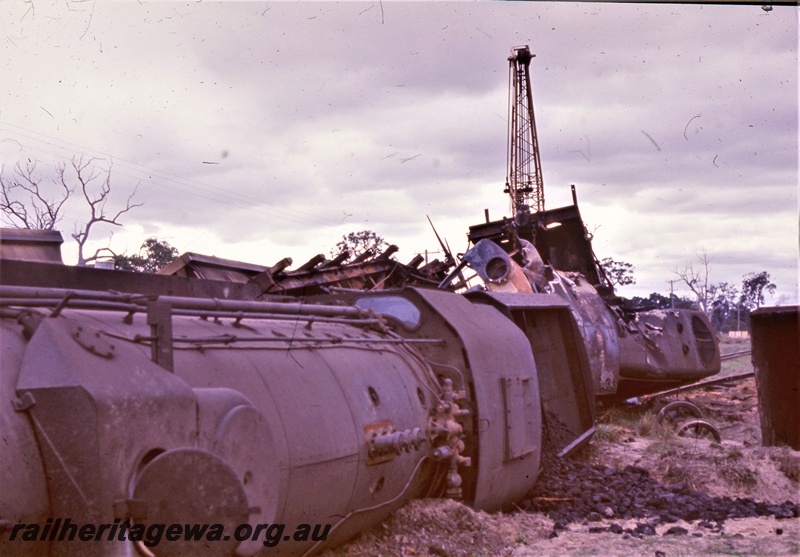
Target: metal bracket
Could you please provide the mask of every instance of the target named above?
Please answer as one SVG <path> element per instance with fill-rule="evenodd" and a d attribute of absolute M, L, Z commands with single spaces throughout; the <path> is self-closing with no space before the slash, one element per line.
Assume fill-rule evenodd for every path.
<path fill-rule="evenodd" d="M 390 461 L 395 458 L 396 454 L 391 451 L 384 451 L 378 450 L 375 444 L 378 439 L 384 436 L 389 435 L 395 432 L 393 421 L 387 420 L 368 424 L 364 426 L 365 441 L 367 442 L 368 450 L 368 458 L 367 465 L 374 465 Z"/>
<path fill-rule="evenodd" d="M 174 370 L 173 357 L 172 332 L 172 323 L 171 304 L 154 300 L 150 300 L 147 304 L 147 322 L 151 329 L 151 335 L 154 339 L 151 343 L 151 358 L 153 362 L 171 372 Z"/>
<path fill-rule="evenodd" d="M 73 331 L 72 335 L 76 342 L 85 349 L 93 354 L 110 360 L 114 355 L 115 347 L 101 331 L 97 330 L 86 330 L 81 326 L 77 326 Z"/>
<path fill-rule="evenodd" d="M 26 392 L 21 396 L 12 400 L 12 405 L 15 411 L 20 412 L 27 410 L 36 404 L 36 401 L 31 392 Z"/>

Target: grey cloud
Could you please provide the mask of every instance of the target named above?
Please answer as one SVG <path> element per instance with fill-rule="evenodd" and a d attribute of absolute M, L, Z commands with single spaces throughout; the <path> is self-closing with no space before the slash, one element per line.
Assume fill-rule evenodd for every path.
<path fill-rule="evenodd" d="M 584 217 L 600 227 L 598 248 L 635 258 L 643 277 L 657 277 L 642 287 L 663 290 L 664 276 L 699 245 L 716 246 L 727 272 L 737 272 L 743 245 L 754 254 L 750 266 L 779 265 L 783 288 L 796 288 L 796 264 L 768 255 L 773 244 L 783 254 L 786 245 L 772 235 L 796 240 L 797 122 L 797 24 L 794 11 L 777 7 L 768 14 L 756 6 L 523 3 L 273 3 L 97 4 L 89 26 L 88 13 L 67 13 L 63 6 L 37 6 L 36 17 L 21 18 L 24 9 L 3 5 L 4 47 L 1 70 L 19 78 L 0 82 L 5 122 L 114 156 L 116 168 L 138 181 L 149 200 L 135 216 L 153 230 L 201 228 L 232 244 L 264 238 L 264 247 L 299 248 L 298 242 L 334 243 L 349 227 L 375 229 L 409 251 L 435 245 L 423 215 L 433 212 L 454 243 L 462 244 L 466 229 L 490 206 L 494 218 L 508 212 L 501 185 L 505 177 L 507 54 L 512 46 L 528 43 L 537 55 L 531 67 L 548 204 L 569 199 L 568 184 L 577 183 Z M 2 126 L 3 156 L 9 139 L 46 151 L 56 149 Z M 759 240 L 751 230 L 769 215 L 772 229 Z M 637 232 L 632 235 L 614 211 L 622 208 Z"/>

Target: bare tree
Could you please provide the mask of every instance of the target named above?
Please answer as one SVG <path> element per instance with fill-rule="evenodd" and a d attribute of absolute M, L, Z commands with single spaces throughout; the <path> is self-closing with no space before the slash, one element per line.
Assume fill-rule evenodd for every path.
<path fill-rule="evenodd" d="M 24 167 L 17 163 L 11 176 L 7 178 L 4 168 L 0 169 L 0 209 L 7 218 L 11 226 L 17 228 L 47 230 L 53 230 L 62 217 L 61 211 L 64 204 L 74 192 L 74 188 L 69 187 L 64 180 L 52 182 L 58 187 L 58 193 L 53 197 L 48 196 L 41 177 L 37 176 L 36 169 L 37 162 L 28 160 Z"/>
<path fill-rule="evenodd" d="M 111 166 L 100 173 L 94 164 L 96 159 L 92 158 L 84 162 L 83 157 L 72 159 L 70 165 L 76 176 L 77 183 L 76 188 L 80 186 L 80 191 L 89 207 L 90 211 L 89 219 L 80 227 L 75 226 L 72 236 L 78 244 L 78 266 L 84 266 L 88 263 L 97 259 L 103 249 L 96 251 L 94 255 L 88 257 L 84 256 L 84 249 L 87 242 L 92 228 L 95 224 L 104 223 L 121 226 L 118 220 L 120 216 L 136 207 L 142 206 L 142 203 L 131 203 L 136 193 L 136 188 L 127 199 L 125 207 L 111 216 L 106 211 L 106 206 L 111 190 Z M 68 170 L 66 164 L 60 164 L 57 169 L 60 182 L 66 189 L 68 180 L 67 176 Z M 99 191 L 96 185 L 99 184 Z"/>
<path fill-rule="evenodd" d="M 708 280 L 710 271 L 710 264 L 712 259 L 704 249 L 701 254 L 696 254 L 701 266 L 696 270 L 691 262 L 686 263 L 684 268 L 681 272 L 677 268 L 674 272 L 682 282 L 684 282 L 694 294 L 702 311 L 708 314 L 709 288 Z"/>

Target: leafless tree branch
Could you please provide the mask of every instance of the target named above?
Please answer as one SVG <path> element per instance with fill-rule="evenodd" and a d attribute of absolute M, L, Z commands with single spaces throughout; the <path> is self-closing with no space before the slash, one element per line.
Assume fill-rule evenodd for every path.
<path fill-rule="evenodd" d="M 90 212 L 89 219 L 79 228 L 74 229 L 72 236 L 78 244 L 78 265 L 82 266 L 99 258 L 99 250 L 92 256 L 84 257 L 84 248 L 93 226 L 99 223 L 103 223 L 122 226 L 118 220 L 122 215 L 137 207 L 142 206 L 142 203 L 133 203 L 133 198 L 138 190 L 138 185 L 127 199 L 125 207 L 117 212 L 113 216 L 109 216 L 106 211 L 106 206 L 111 190 L 111 165 L 104 171 L 105 175 L 99 185 L 99 191 L 94 192 L 96 180 L 101 176 L 95 163 L 97 159 L 92 158 L 85 161 L 81 158 L 71 160 L 71 167 L 74 172 L 82 194 L 89 207 Z M 62 164 L 58 168 L 59 177 L 62 184 L 67 185 L 66 166 Z"/>
<path fill-rule="evenodd" d="M 24 167 L 18 163 L 9 177 L 0 166 L 0 210 L 11 225 L 17 228 L 52 230 L 61 219 L 63 206 L 78 187 L 89 209 L 89 217 L 83 225 L 75 226 L 72 236 L 78 244 L 78 266 L 102 257 L 107 251 L 113 258 L 118 255 L 108 248 L 100 248 L 90 257 L 84 256 L 84 250 L 94 225 L 103 223 L 121 227 L 119 220 L 125 213 L 144 204 L 133 202 L 138 189 L 138 184 L 127 199 L 124 207 L 115 213 L 109 213 L 106 208 L 112 189 L 112 175 L 111 162 L 105 170 L 98 167 L 99 159 L 76 157 L 68 164 L 62 163 L 56 166 L 56 178 L 52 181 L 58 188 L 59 194 L 50 198 L 36 171 L 37 162 L 28 160 Z"/>
<path fill-rule="evenodd" d="M 60 193 L 54 198 L 48 198 L 41 184 L 41 178 L 36 175 L 36 162 L 29 161 L 24 167 L 19 164 L 15 165 L 14 171 L 9 179 L 5 175 L 4 168 L 0 168 L 0 209 L 9 220 L 11 225 L 17 228 L 52 230 L 62 217 L 61 211 L 64 204 L 74 192 L 74 188 L 70 188 L 64 181 L 60 183 Z"/>
<path fill-rule="evenodd" d="M 709 297 L 709 284 L 710 264 L 713 258 L 708 255 L 705 249 L 697 256 L 701 266 L 697 271 L 691 262 L 686 262 L 684 268 L 681 272 L 677 268 L 674 272 L 678 277 L 692 292 L 696 297 L 700 308 L 706 313 L 708 313 Z"/>
<path fill-rule="evenodd" d="M 93 255 L 85 258 L 85 262 L 87 263 L 101 259 L 108 258 L 113 259 L 120 255 L 108 247 L 103 247 L 97 249 Z"/>

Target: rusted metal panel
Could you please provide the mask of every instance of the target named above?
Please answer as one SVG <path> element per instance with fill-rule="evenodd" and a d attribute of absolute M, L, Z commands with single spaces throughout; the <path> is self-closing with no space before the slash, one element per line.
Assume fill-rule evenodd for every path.
<path fill-rule="evenodd" d="M 196 413 L 195 399 L 188 385 L 153 364 L 138 348 L 125 343 L 115 343 L 114 355 L 111 359 L 99 356 L 77 342 L 75 336 L 79 326 L 83 331 L 103 333 L 86 322 L 53 318 L 40 321 L 26 348 L 19 370 L 3 367 L 3 374 L 18 375 L 16 385 L 16 410 L 29 416 L 41 450 L 46 476 L 37 480 L 48 485 L 50 517 L 69 517 L 76 523 L 112 523 L 114 502 L 129 499 L 128 482 L 142 459 L 152 449 L 172 445 L 184 446 L 194 443 Z M 74 544 L 55 541 L 50 555 L 69 555 L 74 553 Z M 105 554 L 104 548 L 89 544 L 81 550 L 95 555 Z M 15 466 L 28 467 L 29 463 L 17 462 Z M 159 418 L 168 415 L 170 420 Z"/>
<path fill-rule="evenodd" d="M 718 340 L 707 317 L 703 312 L 688 310 L 656 310 L 637 313 L 633 319 L 620 324 L 620 384 L 616 394 L 620 397 L 629 397 L 664 389 L 699 380 L 718 373 L 721 367 Z"/>
<path fill-rule="evenodd" d="M 534 423 L 536 409 L 535 399 L 538 394 L 534 386 L 535 380 L 528 376 L 500 378 L 503 404 L 505 415 L 505 450 L 504 462 L 508 462 L 525 456 L 537 450 L 538 437 Z"/>
<path fill-rule="evenodd" d="M 179 277 L 96 269 L 46 263 L 4 260 L 0 266 L 0 284 L 72 289 L 103 290 L 111 289 L 123 292 L 134 292 L 141 295 L 170 295 L 227 299 L 255 299 L 262 295 L 261 290 L 253 284 L 244 284 Z"/>
<path fill-rule="evenodd" d="M 787 445 L 796 450 L 800 450 L 800 307 L 795 306 L 787 307 L 768 307 L 757 309 L 751 313 L 752 358 L 756 379 L 762 435 L 762 444 L 766 446 Z"/>
<path fill-rule="evenodd" d="M 63 264 L 60 247 L 63 242 L 63 238 L 60 232 L 55 230 L 39 230 L 0 228 L 0 260 L 21 260 Z"/>
<path fill-rule="evenodd" d="M 477 458 L 473 465 L 475 469 L 474 506 L 489 511 L 497 510 L 522 496 L 531 489 L 539 472 L 541 437 L 541 411 L 535 363 L 526 338 L 514 324 L 493 308 L 480 304 L 473 304 L 464 298 L 440 291 L 415 289 L 416 294 L 445 319 L 447 326 L 457 334 L 466 358 L 475 398 L 473 419 L 477 429 Z M 506 461 L 506 418 L 503 401 L 503 383 L 508 377 L 517 380 L 530 380 L 531 413 L 517 423 L 532 431 L 534 450 L 522 457 Z M 519 436 L 529 435 L 527 431 Z"/>
<path fill-rule="evenodd" d="M 186 252 L 158 271 L 159 275 L 172 275 L 176 276 L 242 283 L 246 283 L 254 276 L 265 271 L 268 267 L 194 253 Z"/>
<path fill-rule="evenodd" d="M 524 332 L 529 342 L 536 364 L 542 410 L 546 420 L 558 421 L 559 438 L 554 440 L 558 450 L 574 451 L 589 440 L 594 429 L 595 415 L 594 395 L 588 357 L 580 334 L 567 301 L 554 294 L 525 295 L 497 293 L 476 292 L 469 295 L 470 299 L 489 303 L 500 310 Z"/>
<path fill-rule="evenodd" d="M 19 373 L 28 343 L 17 322 L 12 319 L 0 319 L 0 397 L 0 430 L 2 434 L 2 448 L 0 452 L 0 501 L 4 520 L 14 519 L 22 523 L 37 522 L 41 517 L 50 516 L 50 506 L 45 467 L 33 424 L 27 412 L 15 409 L 11 402 L 27 395 L 17 396 L 16 389 Z M 21 555 L 32 555 L 43 550 L 37 548 L 37 544 L 28 544 L 17 549 Z M 23 331 L 30 334 L 31 330 L 24 327 Z"/>
<path fill-rule="evenodd" d="M 583 339 L 588 356 L 595 394 L 600 395 L 616 393 L 619 381 L 619 339 L 616 319 L 598 293 L 583 276 L 576 273 L 562 274 L 557 272 L 550 284 L 554 292 L 568 301 Z"/>

